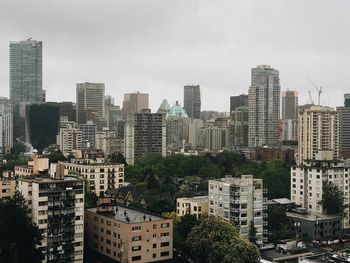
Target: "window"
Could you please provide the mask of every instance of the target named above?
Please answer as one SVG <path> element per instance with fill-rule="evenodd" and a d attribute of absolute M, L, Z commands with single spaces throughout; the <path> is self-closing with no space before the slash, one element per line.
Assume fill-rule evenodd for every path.
<path fill-rule="evenodd" d="M 164 237 L 169 236 L 169 232 L 163 232 L 165 233 L 161 233 L 161 237 Z"/>
<path fill-rule="evenodd" d="M 133 233 L 135 231 L 140 231 L 141 230 L 141 226 L 136 226 L 132 227 L 132 229 Z"/>
<path fill-rule="evenodd" d="M 169 256 L 170 252 L 169 254 L 169 251 L 165 251 L 167 252 L 162 252 L 160 253 L 161 257 Z"/>
<path fill-rule="evenodd" d="M 169 227 L 169 223 L 162 223 L 161 226 L 161 228 L 165 228 Z"/>
<path fill-rule="evenodd" d="M 153 229 L 157 229 L 157 225 L 155 224 L 153 224 Z"/>
<path fill-rule="evenodd" d="M 153 234 L 153 238 L 156 238 L 157 236 L 157 234 Z"/>
<path fill-rule="evenodd" d="M 161 247 L 168 247 L 169 246 L 169 242 L 162 242 L 161 245 Z"/>
<path fill-rule="evenodd" d="M 153 258 L 156 258 L 157 256 L 157 254 L 155 253 L 153 253 Z"/>
<path fill-rule="evenodd" d="M 132 237 L 132 239 L 133 243 L 135 241 L 140 241 L 141 240 L 141 236 L 136 236 Z"/>
<path fill-rule="evenodd" d="M 153 248 L 157 248 L 157 244 L 153 244 Z"/>
<path fill-rule="evenodd" d="M 141 259 L 141 255 L 137 256 L 132 257 L 132 261 L 140 261 Z"/>
<path fill-rule="evenodd" d="M 132 249 L 132 251 L 137 251 L 141 250 L 141 246 L 133 246 Z"/>

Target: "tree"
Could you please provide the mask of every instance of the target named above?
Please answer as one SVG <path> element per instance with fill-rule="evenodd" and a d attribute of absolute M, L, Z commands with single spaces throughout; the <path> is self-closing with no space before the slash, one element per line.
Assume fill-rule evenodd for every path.
<path fill-rule="evenodd" d="M 344 210 L 345 206 L 345 198 L 343 193 L 339 188 L 339 187 L 332 182 L 323 182 L 323 193 L 321 202 L 323 210 L 328 214 L 342 214 Z"/>
<path fill-rule="evenodd" d="M 26 202 L 22 195 L 18 192 L 16 192 L 15 197 L 8 199 L 0 199 L 0 262 L 36 263 L 41 261 L 43 259 L 43 255 L 41 251 L 37 246 L 40 245 L 43 238 L 37 226 L 32 225 L 31 221 L 28 217 L 27 213 L 28 209 Z"/>
<path fill-rule="evenodd" d="M 109 162 L 113 164 L 122 164 L 127 165 L 126 159 L 125 158 L 121 152 L 117 152 L 119 153 L 113 153 L 110 155 L 109 155 L 107 159 L 108 161 Z"/>
<path fill-rule="evenodd" d="M 210 216 L 212 217 L 204 218 L 198 226 L 193 227 L 187 239 L 187 243 L 191 249 L 192 254 L 195 255 L 199 262 L 207 262 L 211 263 L 216 262 L 229 263 L 233 262 L 242 263 L 256 263 L 260 262 L 260 255 L 256 246 L 240 235 L 233 225 L 220 218 Z"/>
<path fill-rule="evenodd" d="M 86 208 L 91 207 L 95 205 L 96 205 L 97 201 L 97 195 L 93 192 L 91 191 L 89 181 L 86 179 L 84 179 L 84 203 Z"/>
<path fill-rule="evenodd" d="M 286 210 L 283 208 L 278 207 L 274 208 L 269 208 L 267 211 L 267 226 L 269 233 L 269 242 L 276 244 L 281 240 L 291 238 L 295 236 L 295 232 L 288 229 L 287 225 L 287 221 Z"/>
<path fill-rule="evenodd" d="M 199 225 L 200 221 L 194 215 L 186 214 L 175 221 L 174 228 L 174 247 L 179 250 L 191 257 L 191 253 L 190 248 L 186 241 L 193 227 Z"/>

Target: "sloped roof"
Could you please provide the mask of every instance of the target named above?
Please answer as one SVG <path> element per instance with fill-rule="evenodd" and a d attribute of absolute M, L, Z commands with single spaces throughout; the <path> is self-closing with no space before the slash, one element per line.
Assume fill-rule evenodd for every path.
<path fill-rule="evenodd" d="M 172 117 L 188 118 L 188 116 L 184 109 L 178 102 L 177 100 L 176 102 L 172 107 L 168 114 L 167 113 L 167 118 Z"/>
<path fill-rule="evenodd" d="M 160 113 L 168 113 L 171 109 L 171 108 L 167 100 L 165 99 L 164 98 L 160 106 L 159 107 L 157 112 Z"/>

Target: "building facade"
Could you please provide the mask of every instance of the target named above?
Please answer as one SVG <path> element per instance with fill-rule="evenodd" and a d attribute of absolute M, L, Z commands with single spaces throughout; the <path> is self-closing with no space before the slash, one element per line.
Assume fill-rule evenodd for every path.
<path fill-rule="evenodd" d="M 243 106 L 241 107 L 236 107 L 232 112 L 231 110 L 230 131 L 230 138 L 231 146 L 235 148 L 243 148 L 248 147 L 248 140 L 249 118 L 249 111 L 248 107 Z"/>
<path fill-rule="evenodd" d="M 66 128 L 62 128 L 59 130 L 59 134 L 57 138 L 57 143 L 60 147 L 60 151 L 65 155 L 74 150 L 82 150 L 82 131 L 79 129 L 72 127 L 68 127 Z"/>
<path fill-rule="evenodd" d="M 149 95 L 146 93 L 135 92 L 137 93 L 130 93 L 124 94 L 123 108 L 122 111 L 124 116 L 126 116 L 129 114 L 137 113 L 141 113 L 143 109 L 149 109 Z"/>
<path fill-rule="evenodd" d="M 185 141 L 188 141 L 188 117 L 186 113 L 183 108 L 179 105 L 177 101 L 176 102 L 169 111 L 166 116 L 166 133 L 167 145 L 167 149 L 173 151 L 180 151 L 183 147 Z"/>
<path fill-rule="evenodd" d="M 278 134 L 279 124 L 278 124 L 280 112 L 280 87 L 279 72 L 267 65 L 260 65 L 251 70 L 251 85 L 249 89 L 249 147 L 274 146 L 278 146 Z"/>
<path fill-rule="evenodd" d="M 7 148 L 11 149 L 13 146 L 13 120 L 12 107 L 11 103 L 8 99 L 4 97 L 0 97 L 0 152 L 4 147 Z"/>
<path fill-rule="evenodd" d="M 344 97 L 344 107 L 337 107 L 338 118 L 339 122 L 339 147 L 340 155 L 344 158 L 350 158 L 350 94 L 345 94 Z"/>
<path fill-rule="evenodd" d="M 190 198 L 183 197 L 185 198 L 177 198 L 177 217 L 181 217 L 187 214 L 194 215 L 198 219 L 205 215 L 208 215 L 209 200 L 208 196 L 198 196 Z"/>
<path fill-rule="evenodd" d="M 97 128 L 96 123 L 95 125 L 93 121 L 87 121 L 87 123 L 83 124 L 77 124 L 77 128 L 82 132 L 82 141 L 83 149 L 95 149 L 96 145 L 96 140 Z"/>
<path fill-rule="evenodd" d="M 236 110 L 236 108 L 241 107 L 248 107 L 248 95 L 242 94 L 241 95 L 235 96 L 231 96 L 230 99 L 230 113 Z"/>
<path fill-rule="evenodd" d="M 200 86 L 198 85 L 186 85 L 188 86 L 184 86 L 184 108 L 189 118 L 198 119 L 200 119 L 201 105 L 201 101 Z"/>
<path fill-rule="evenodd" d="M 128 164 L 134 164 L 135 160 L 136 160 L 150 153 L 157 153 L 166 156 L 166 122 L 164 114 L 155 113 L 151 113 L 150 110 L 144 110 L 142 113 L 128 114 L 125 129 L 125 138 L 124 142 L 125 146 L 125 157 Z"/>
<path fill-rule="evenodd" d="M 218 216 L 234 224 L 242 236 L 249 238 L 249 231 L 253 224 L 256 229 L 256 236 L 257 244 L 261 247 L 266 240 L 263 236 L 266 223 L 263 218 L 264 218 L 263 205 L 264 199 L 263 195 L 265 191 L 263 188 L 263 179 L 254 179 L 252 175 L 242 175 L 242 178 L 235 178 L 227 177 L 220 180 L 209 180 L 209 215 Z"/>

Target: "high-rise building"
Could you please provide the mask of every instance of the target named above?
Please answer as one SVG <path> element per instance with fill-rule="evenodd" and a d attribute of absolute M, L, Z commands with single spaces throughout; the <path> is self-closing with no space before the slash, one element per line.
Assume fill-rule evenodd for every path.
<path fill-rule="evenodd" d="M 248 95 L 242 94 L 241 95 L 235 96 L 231 96 L 230 99 L 230 112 L 235 111 L 236 108 L 241 107 L 248 107 Z"/>
<path fill-rule="evenodd" d="M 63 117 L 67 117 L 67 120 L 75 122 L 76 120 L 76 105 L 72 102 L 60 102 L 58 103 L 59 109 L 59 114 L 60 118 Z"/>
<path fill-rule="evenodd" d="M 60 151 L 65 155 L 74 150 L 82 150 L 82 131 L 72 126 L 65 128 L 61 128 L 57 137 L 57 142 L 60 146 Z"/>
<path fill-rule="evenodd" d="M 182 148 L 183 144 L 183 142 L 187 140 L 188 134 L 187 124 L 188 122 L 188 117 L 182 106 L 176 101 L 176 102 L 172 107 L 168 113 L 166 119 L 166 127 L 167 147 L 168 149 L 174 151 L 178 151 Z"/>
<path fill-rule="evenodd" d="M 248 147 L 248 139 L 249 117 L 249 111 L 247 106 L 236 107 L 232 112 L 231 110 L 230 131 L 230 140 L 233 147 L 237 148 L 241 148 Z"/>
<path fill-rule="evenodd" d="M 157 113 L 168 114 L 171 109 L 171 108 L 167 100 L 165 99 L 163 99 L 163 100 L 157 111 Z"/>
<path fill-rule="evenodd" d="M 150 110 L 145 110 L 140 113 L 128 114 L 126 123 L 125 128 L 125 138 L 124 142 L 125 146 L 125 157 L 128 164 L 134 164 L 134 161 L 150 153 L 157 153 L 166 156 L 166 122 L 164 114 L 155 113 L 151 113 Z"/>
<path fill-rule="evenodd" d="M 228 126 L 223 126 L 211 125 L 205 128 L 204 129 L 204 148 L 211 151 L 220 151 L 230 147 L 229 142 L 229 130 Z"/>
<path fill-rule="evenodd" d="M 12 107 L 10 102 L 7 98 L 3 97 L 0 97 L 0 152 L 4 147 L 10 149 L 13 147 L 13 120 Z"/>
<path fill-rule="evenodd" d="M 135 113 L 139 113 L 143 110 L 145 109 L 149 109 L 149 95 L 145 93 L 135 92 L 137 93 L 130 93 L 124 94 L 123 108 L 122 111 L 124 116 L 126 116 L 129 114 Z"/>
<path fill-rule="evenodd" d="M 198 119 L 200 119 L 201 105 L 201 101 L 200 86 L 198 85 L 186 85 L 188 86 L 184 86 L 184 108 L 189 118 Z"/>
<path fill-rule="evenodd" d="M 42 78 L 42 42 L 30 39 L 26 40 L 27 41 L 10 42 L 9 49 L 10 57 L 10 75 L 9 79 L 10 93 L 10 99 L 13 108 L 14 128 L 14 140 L 19 137 L 24 136 L 24 109 L 25 105 L 33 103 L 39 103 L 43 101 Z"/>
<path fill-rule="evenodd" d="M 315 160 L 316 156 L 319 151 L 332 151 L 334 159 L 339 159 L 339 138 L 338 117 L 337 113 L 334 109 L 329 107 L 309 105 L 305 107 L 301 107 L 299 111 L 298 126 L 299 131 L 298 134 L 298 152 L 297 163 L 302 164 L 306 160 Z"/>
<path fill-rule="evenodd" d="M 266 240 L 263 236 L 265 223 L 263 219 L 264 215 L 263 210 L 263 202 L 264 200 L 263 195 L 265 191 L 263 188 L 263 179 L 254 179 L 253 175 L 242 175 L 241 178 L 235 178 L 227 177 L 220 180 L 209 180 L 209 215 L 221 217 L 236 226 L 242 236 L 249 238 L 250 229 L 253 225 L 256 229 L 256 242 L 261 247 Z"/>
<path fill-rule="evenodd" d="M 83 179 L 73 175 L 64 176 L 63 165 L 52 164 L 51 169 L 50 176 L 40 176 L 36 177 L 20 178 L 18 184 L 18 189 L 29 203 L 29 215 L 33 223 L 37 225 L 40 231 L 43 235 L 43 239 L 40 247 L 44 254 L 44 258 L 43 263 L 52 262 L 72 262 L 83 263 L 84 216 L 84 183 Z"/>
<path fill-rule="evenodd" d="M 84 83 L 80 83 L 76 84 L 76 119 L 77 123 L 81 123 L 84 124 L 88 121 L 93 121 L 97 125 L 104 120 L 105 114 L 105 87 L 104 83 L 90 83 L 86 82 Z"/>
<path fill-rule="evenodd" d="M 251 85 L 249 89 L 249 147 L 276 146 L 278 145 L 279 133 L 280 94 L 280 89 L 279 72 L 267 65 L 260 65 L 251 69 Z"/>
<path fill-rule="evenodd" d="M 345 98 L 344 107 L 337 107 L 337 110 L 339 122 L 339 148 L 340 154 L 343 158 L 347 159 L 350 158 L 350 94 L 345 94 L 344 97 Z"/>
<path fill-rule="evenodd" d="M 87 123 L 83 124 L 77 124 L 77 128 L 82 131 L 82 141 L 83 149 L 95 149 L 96 144 L 96 140 L 97 126 L 91 121 L 87 121 Z"/>
<path fill-rule="evenodd" d="M 27 145 L 32 145 L 33 148 L 38 150 L 40 154 L 43 149 L 51 144 L 55 144 L 58 131 L 59 119 L 59 107 L 57 103 L 51 102 L 45 102 L 47 103 L 35 104 L 31 104 L 26 106 L 26 114 L 25 118 L 26 130 L 26 141 Z"/>
<path fill-rule="evenodd" d="M 202 146 L 200 142 L 200 136 L 202 129 L 203 125 L 203 121 L 199 119 L 192 119 L 188 120 L 188 142 L 191 146 L 193 150 Z"/>
<path fill-rule="evenodd" d="M 291 91 L 287 89 L 286 91 L 282 92 L 282 120 L 292 119 L 294 120 L 298 118 L 298 93 L 295 91 Z"/>

